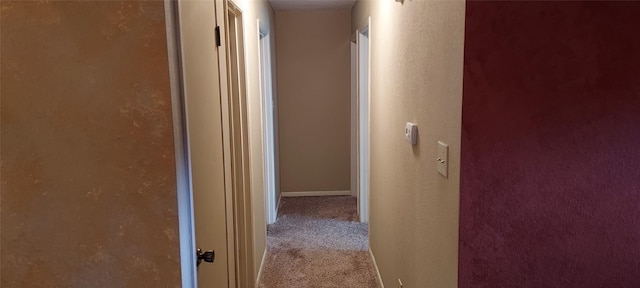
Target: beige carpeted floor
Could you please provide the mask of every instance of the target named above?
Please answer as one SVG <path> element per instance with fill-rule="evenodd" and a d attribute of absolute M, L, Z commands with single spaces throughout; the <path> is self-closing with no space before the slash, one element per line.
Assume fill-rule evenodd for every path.
<path fill-rule="evenodd" d="M 368 225 L 357 222 L 356 198 L 347 196 L 339 197 L 302 197 L 282 198 L 277 223 L 268 226 L 267 239 L 267 253 L 260 281 L 259 288 L 328 288 L 332 287 L 349 288 L 379 288 L 373 263 L 368 251 Z"/>

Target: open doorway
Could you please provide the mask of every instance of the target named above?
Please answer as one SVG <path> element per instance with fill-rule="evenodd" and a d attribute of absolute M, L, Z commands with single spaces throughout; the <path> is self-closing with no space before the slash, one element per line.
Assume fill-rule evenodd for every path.
<path fill-rule="evenodd" d="M 355 78 L 350 78 L 349 62 L 353 61 L 349 45 L 352 35 L 350 29 L 343 29 L 351 24 L 351 14 L 349 9 L 280 11 L 276 16 L 277 57 L 278 97 L 278 119 L 280 155 L 282 197 L 277 220 L 267 228 L 267 252 L 261 274 L 259 287 L 298 287 L 302 284 L 315 287 L 377 287 L 374 266 L 368 252 L 368 224 L 361 222 L 357 210 L 358 200 L 350 181 L 359 177 L 350 175 L 351 155 L 351 145 L 356 134 L 351 128 L 350 117 L 357 115 L 350 110 L 356 106 L 350 98 L 352 82 L 357 82 Z M 269 58 L 261 48 L 262 64 Z M 266 43 L 264 34 L 260 43 Z"/>

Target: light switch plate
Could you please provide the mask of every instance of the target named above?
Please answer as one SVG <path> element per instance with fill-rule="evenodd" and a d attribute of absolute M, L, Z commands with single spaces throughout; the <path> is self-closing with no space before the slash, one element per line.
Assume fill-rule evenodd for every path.
<path fill-rule="evenodd" d="M 440 141 L 438 141 L 438 156 L 436 160 L 437 162 L 437 169 L 440 174 L 446 178 L 448 177 L 448 156 L 449 146 L 446 144 Z"/>

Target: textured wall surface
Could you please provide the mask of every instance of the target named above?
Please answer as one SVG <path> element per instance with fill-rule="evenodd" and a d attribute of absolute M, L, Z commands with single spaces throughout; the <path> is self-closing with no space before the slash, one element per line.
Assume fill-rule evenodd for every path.
<path fill-rule="evenodd" d="M 176 287 L 180 285 L 180 273 L 175 174 L 171 110 L 163 2 L 38 2 L 32 1 L 12 2 L 1 3 L 1 142 L 1 272 L 1 287 Z"/>
<path fill-rule="evenodd" d="M 350 190 L 350 10 L 322 10 L 278 11 L 276 15 L 278 88 L 279 114 L 280 175 L 282 192 L 341 190 Z"/>
<path fill-rule="evenodd" d="M 399 277 L 406 287 L 427 287 L 442 288 L 457 287 L 458 249 L 459 162 L 462 96 L 463 52 L 465 5 L 463 1 L 406 1 L 402 2 L 386 1 L 358 1 L 353 10 L 352 31 L 363 28 L 371 15 L 371 102 L 370 127 L 370 244 L 386 288 L 398 287 Z M 449 144 L 449 178 L 444 178 L 436 170 L 437 144 L 439 140 Z M 418 124 L 418 145 L 412 146 L 404 139 L 404 129 L 406 121 Z"/>
<path fill-rule="evenodd" d="M 460 287 L 640 287 L 640 143 L 640 39 L 635 28 L 640 27 L 640 4 L 636 2 L 534 2 L 520 3 L 498 2 L 468 2 L 466 20 L 461 187 L 460 264 Z"/>
<path fill-rule="evenodd" d="M 252 206 L 254 229 L 254 271 L 257 278 L 266 248 L 266 234 L 265 203 L 264 158 L 262 124 L 261 88 L 260 83 L 258 29 L 264 33 L 270 34 L 271 39 L 272 65 L 276 64 L 275 12 L 266 0 L 246 0 L 240 6 L 244 13 L 245 21 L 244 25 L 245 35 L 247 74 L 247 103 L 250 139 L 249 138 L 251 168 L 253 207 Z M 272 81 L 276 81 L 275 68 L 272 66 Z M 259 29 L 253 20 L 259 19 L 260 26 Z M 277 97 L 277 91 L 274 91 L 274 97 Z M 274 89 L 277 89 L 274 82 Z"/>

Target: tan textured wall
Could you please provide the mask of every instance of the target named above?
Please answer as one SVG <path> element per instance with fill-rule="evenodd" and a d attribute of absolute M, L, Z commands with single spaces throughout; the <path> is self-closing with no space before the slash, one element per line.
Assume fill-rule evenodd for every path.
<path fill-rule="evenodd" d="M 277 34 L 277 61 L 278 83 L 280 167 L 281 192 L 341 190 L 350 190 L 350 20 L 350 10 L 304 10 L 302 11 L 280 11 L 276 12 Z"/>
<path fill-rule="evenodd" d="M 448 1 L 414 1 L 401 3 L 393 1 L 358 1 L 353 11 L 353 30 L 366 26 L 367 16 L 372 18 L 371 37 L 371 155 L 370 244 L 386 287 L 396 287 L 399 277 L 406 287 L 457 287 L 459 187 L 462 84 L 465 2 Z M 436 171 L 437 143 L 440 139 L 450 145 L 449 166 L 449 178 L 445 179 Z M 419 143 L 413 147 L 406 142 L 403 133 L 405 123 L 410 121 L 419 125 Z"/>
<path fill-rule="evenodd" d="M 259 49 L 258 36 L 247 38 L 248 52 L 255 57 L 247 57 L 248 73 L 249 73 L 248 82 L 250 86 L 249 92 L 250 98 L 249 103 L 251 110 L 249 118 L 252 124 L 251 129 L 252 136 L 251 145 L 253 153 L 253 159 L 260 158 L 260 162 L 254 160 L 252 166 L 253 170 L 260 173 L 261 177 L 263 181 L 256 183 L 260 185 L 252 186 L 254 198 L 253 210 L 254 214 L 255 231 L 254 240 L 255 273 L 259 273 L 259 269 L 266 249 L 266 228 L 264 184 L 264 167 L 264 156 L 262 148 L 262 129 L 257 127 L 262 127 L 262 114 L 258 113 L 261 108 L 260 96 L 259 67 Z M 275 67 L 276 57 L 275 12 L 267 1 L 255 1 L 252 9 L 257 14 L 253 19 L 259 18 L 261 25 L 260 30 L 271 35 L 272 63 Z M 246 27 L 247 35 L 257 35 L 257 27 L 250 22 Z M 273 85 L 273 95 L 277 104 L 277 86 L 275 82 L 276 76 L 274 67 L 272 67 Z M 276 189 L 278 189 L 280 179 L 276 178 Z M 277 118 L 273 120 L 277 123 Z"/>
<path fill-rule="evenodd" d="M 259 34 L 257 20 L 260 20 L 260 30 L 272 35 L 272 53 L 275 53 L 274 24 L 275 13 L 270 4 L 265 0 L 239 0 L 233 1 L 243 12 L 245 47 L 245 55 L 247 83 L 247 104 L 249 135 L 252 202 L 252 208 L 254 231 L 254 271 L 257 278 L 266 248 L 266 232 L 264 170 L 264 158 L 262 124 L 262 110 L 259 62 Z M 272 62 L 276 61 L 274 56 Z"/>
<path fill-rule="evenodd" d="M 179 287 L 180 273 L 174 154 L 163 2 L 144 2 L 3 2 L 1 6 L 1 161 L 1 279 L 1 287 Z"/>
<path fill-rule="evenodd" d="M 278 83 L 277 66 L 277 50 L 276 46 L 277 42 L 276 27 L 275 21 L 276 17 L 275 10 L 270 7 L 270 14 L 271 26 L 270 30 L 271 52 L 272 74 L 273 96 L 274 110 L 273 114 L 274 120 L 274 143 L 275 179 L 276 205 L 278 205 L 282 190 L 281 190 L 280 155 L 279 123 L 279 116 L 278 88 L 277 81 Z"/>

